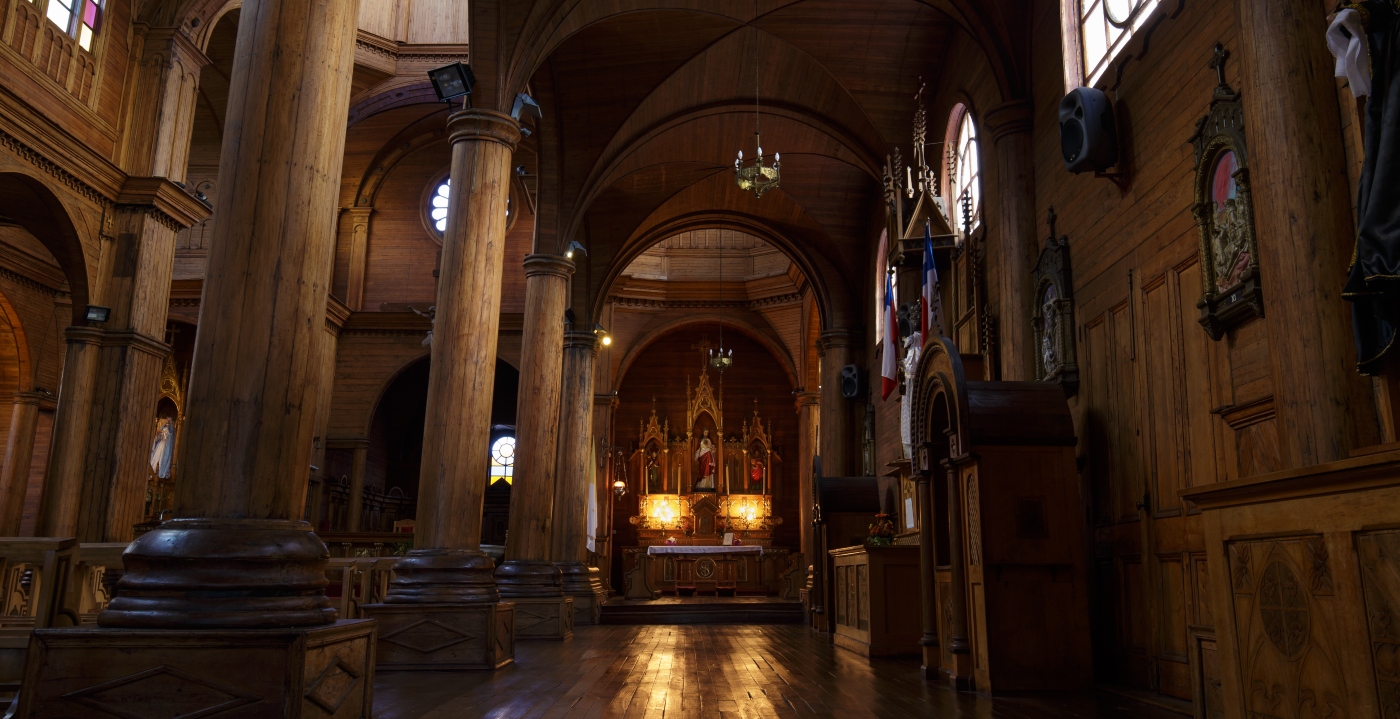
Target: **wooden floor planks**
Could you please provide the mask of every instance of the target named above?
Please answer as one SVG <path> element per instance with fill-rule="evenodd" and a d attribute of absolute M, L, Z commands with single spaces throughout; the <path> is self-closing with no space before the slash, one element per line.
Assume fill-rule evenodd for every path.
<path fill-rule="evenodd" d="M 991 719 L 1176 719 L 1180 716 L 1109 694 L 1065 694 L 992 699 L 953 692 L 922 681 L 915 660 L 868 660 L 834 647 L 804 627 L 788 625 L 730 626 L 713 625 L 613 626 L 576 626 L 573 640 L 562 642 L 518 642 L 515 664 L 501 671 L 460 673 L 379 672 L 376 677 L 375 716 L 379 719 L 460 719 L 488 716 L 492 719 L 765 719 L 777 717 Z"/>

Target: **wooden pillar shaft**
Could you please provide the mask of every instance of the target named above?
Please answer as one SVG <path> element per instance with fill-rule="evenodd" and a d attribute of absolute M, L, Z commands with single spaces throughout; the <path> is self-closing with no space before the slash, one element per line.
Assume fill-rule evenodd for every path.
<path fill-rule="evenodd" d="M 79 502 L 83 492 L 85 457 L 89 420 L 93 413 L 93 394 L 100 352 L 100 332 L 87 327 L 71 326 L 66 330 L 67 348 L 62 377 L 47 479 L 41 510 L 38 532 L 41 536 L 74 537 L 77 533 Z"/>
<path fill-rule="evenodd" d="M 587 562 L 587 523 L 589 480 L 595 465 L 593 458 L 593 371 L 599 342 L 593 331 L 573 330 L 565 334 L 559 425 L 559 441 L 553 514 L 555 518 L 553 529 L 552 559 L 559 564 L 581 564 Z"/>
<path fill-rule="evenodd" d="M 365 439 L 357 441 L 352 451 L 351 469 L 349 479 L 346 519 L 344 531 L 351 532 L 361 531 L 362 521 L 364 484 L 369 442 Z"/>
<path fill-rule="evenodd" d="M 501 595 L 513 597 L 561 595 L 561 573 L 550 559 L 558 454 L 561 382 L 563 367 L 564 319 L 572 262 L 558 255 L 534 254 L 526 257 L 525 319 L 520 369 L 520 389 L 517 410 L 517 441 L 505 560 L 496 573 Z"/>
<path fill-rule="evenodd" d="M 1347 458 L 1351 449 L 1377 441 L 1370 382 L 1356 373 L 1349 308 L 1340 295 L 1355 241 L 1332 56 L 1319 38 L 1327 26 L 1324 6 L 1310 0 L 1238 1 L 1239 49 L 1243 73 L 1240 84 L 1249 149 L 1257 238 L 1283 467 L 1300 467 Z"/>
<path fill-rule="evenodd" d="M 337 196 L 344 148 L 344 113 L 349 101 L 358 4 L 308 0 L 247 0 L 243 5 L 233 63 L 210 250 L 188 399 L 176 505 L 178 518 L 139 538 L 127 551 L 117 595 L 98 623 L 116 627 L 188 627 L 309 626 L 334 622 L 337 613 L 324 596 L 326 548 L 301 518 L 310 463 L 317 402 L 327 345 L 323 339 Z"/>
<path fill-rule="evenodd" d="M 495 563 L 480 550 L 483 505 L 489 462 L 490 412 L 493 397 L 511 156 L 520 138 L 519 125 L 507 115 L 490 110 L 470 109 L 453 114 L 447 121 L 452 146 L 451 189 L 440 266 L 415 535 L 416 548 L 397 564 L 387 603 L 493 603 L 500 600 L 493 574 Z"/>
<path fill-rule="evenodd" d="M 934 540 L 934 520 L 931 476 L 921 472 L 915 475 L 916 497 L 919 508 L 919 535 L 921 582 L 923 635 L 920 642 L 922 649 L 922 669 L 926 679 L 933 678 L 941 664 L 937 619 L 937 564 Z"/>
<path fill-rule="evenodd" d="M 799 546 L 807 555 L 805 559 L 808 567 L 818 558 L 811 556 L 813 497 L 812 488 L 812 474 L 813 458 L 818 452 L 817 444 L 820 396 L 817 392 L 803 391 L 797 394 L 796 403 L 799 425 L 798 451 L 799 489 Z"/>
<path fill-rule="evenodd" d="M 999 284 L 994 290 L 998 300 L 1001 378 L 1008 381 L 1034 379 L 1033 329 L 1031 325 L 1031 275 L 1035 262 L 1036 231 L 1031 126 L 1032 107 L 1030 101 L 1018 100 L 1001 104 L 987 111 L 983 121 L 988 129 L 995 166 L 995 189 L 992 194 L 998 215 L 992 233 L 996 243 L 988 264 L 996 263 Z"/>
<path fill-rule="evenodd" d="M 857 455 L 853 449 L 858 443 L 853 435 L 855 425 L 851 419 L 855 401 L 841 396 L 841 369 L 850 363 L 857 334 L 849 330 L 838 329 L 822 332 L 820 340 L 821 361 L 820 420 L 820 453 L 823 476 L 856 476 L 859 469 Z"/>
<path fill-rule="evenodd" d="M 18 535 L 23 515 L 23 507 L 29 478 L 40 404 L 46 396 L 36 392 L 16 392 L 13 397 L 12 414 L 3 463 L 0 467 L 0 536 L 13 537 Z"/>

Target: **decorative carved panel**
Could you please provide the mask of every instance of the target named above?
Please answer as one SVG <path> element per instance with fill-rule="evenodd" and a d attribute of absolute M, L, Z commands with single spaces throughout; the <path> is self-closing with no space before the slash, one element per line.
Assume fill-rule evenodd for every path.
<path fill-rule="evenodd" d="M 1345 678 L 1340 664 L 1342 607 L 1333 595 L 1331 571 L 1324 538 L 1317 535 L 1255 542 L 1236 542 L 1229 544 L 1236 634 L 1243 692 L 1248 719 L 1343 719 L 1351 715 Z"/>
<path fill-rule="evenodd" d="M 1396 617 L 1400 604 L 1400 531 L 1363 532 L 1355 537 L 1360 566 L 1378 706 L 1382 717 L 1400 716 L 1400 617 Z"/>

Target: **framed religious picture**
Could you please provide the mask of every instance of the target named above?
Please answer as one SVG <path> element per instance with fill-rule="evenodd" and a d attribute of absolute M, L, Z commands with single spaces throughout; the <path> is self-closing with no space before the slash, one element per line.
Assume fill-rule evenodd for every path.
<path fill-rule="evenodd" d="M 1068 397 L 1074 395 L 1078 385 L 1078 370 L 1075 352 L 1075 344 L 1072 287 L 1070 273 L 1068 237 L 1063 236 L 1056 238 L 1055 228 L 1056 217 L 1053 207 L 1046 213 L 1050 233 L 1032 275 L 1033 285 L 1036 289 L 1032 311 L 1032 324 L 1035 332 L 1036 380 L 1059 383 Z"/>
<path fill-rule="evenodd" d="M 1201 314 L 1199 321 L 1212 340 L 1221 340 L 1228 329 L 1264 315 L 1249 173 L 1249 155 L 1244 133 L 1243 110 L 1240 95 L 1225 82 L 1225 64 L 1228 54 L 1218 43 L 1210 67 L 1216 71 L 1219 80 L 1207 115 L 1200 120 L 1192 140 L 1195 150 L 1195 189 L 1193 210 L 1200 234 L 1200 260 L 1204 292 L 1198 303 Z"/>

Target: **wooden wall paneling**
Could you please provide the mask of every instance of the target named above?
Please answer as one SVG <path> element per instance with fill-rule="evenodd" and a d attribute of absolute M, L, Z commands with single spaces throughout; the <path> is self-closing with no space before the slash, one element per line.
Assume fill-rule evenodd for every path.
<path fill-rule="evenodd" d="M 410 0 L 407 34 L 407 42 L 414 44 L 456 44 L 465 45 L 468 41 L 468 8 L 466 4 L 452 0 Z"/>

